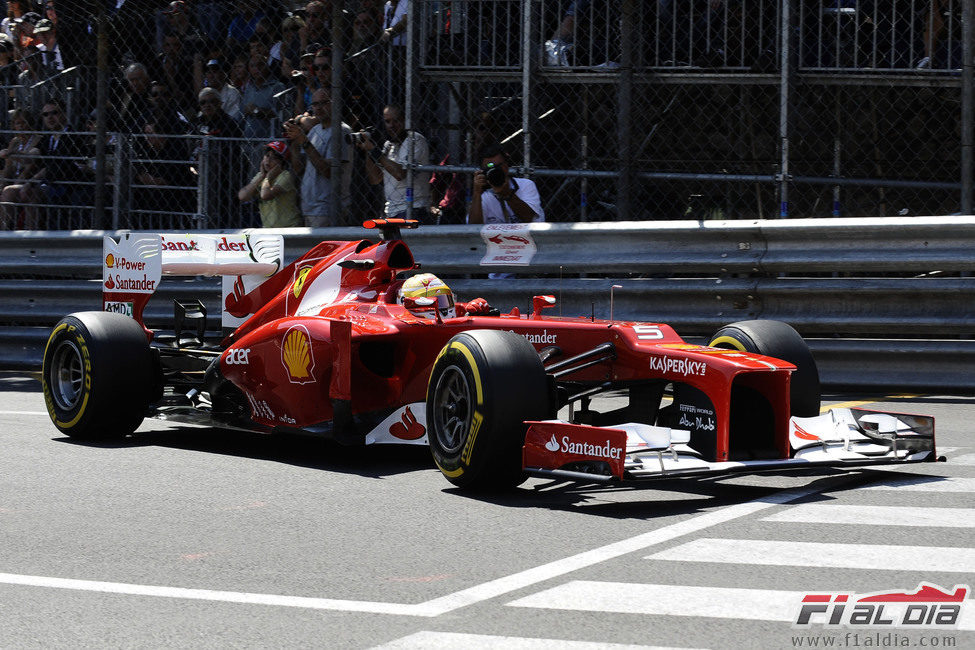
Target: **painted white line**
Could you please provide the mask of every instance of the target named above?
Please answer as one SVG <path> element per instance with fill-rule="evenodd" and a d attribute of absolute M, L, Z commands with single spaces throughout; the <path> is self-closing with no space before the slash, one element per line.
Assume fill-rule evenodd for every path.
<path fill-rule="evenodd" d="M 513 601 L 509 606 L 584 611 L 592 611 L 652 615 L 665 615 L 793 622 L 805 592 L 748 589 L 585 581 L 574 581 Z"/>
<path fill-rule="evenodd" d="M 783 491 L 752 501 L 725 507 L 640 535 L 478 585 L 415 605 L 288 596 L 127 584 L 0 573 L 0 583 L 137 595 L 257 604 L 428 617 L 437 616 L 634 552 L 780 505 L 834 488 L 850 479 L 853 475 L 843 475 L 816 482 L 818 486 Z"/>
<path fill-rule="evenodd" d="M 586 581 L 575 581 L 507 603 L 509 606 L 579 611 L 676 616 L 705 617 L 728 619 L 791 622 L 795 620 L 802 598 L 811 592 L 644 584 Z M 949 633 L 958 630 L 975 630 L 975 604 L 969 599 L 959 619 L 957 628 L 945 629 Z"/>
<path fill-rule="evenodd" d="M 875 483 L 863 489 L 872 490 L 887 490 L 933 492 L 975 492 L 975 478 L 917 476 L 907 478 L 891 479 Z"/>
<path fill-rule="evenodd" d="M 975 528 L 975 510 L 964 508 L 950 508 L 842 505 L 822 504 L 802 504 L 767 517 L 762 521 L 816 523 L 850 525 L 875 525 L 925 527 Z"/>
<path fill-rule="evenodd" d="M 46 411 L 12 411 L 0 410 L 0 415 L 13 415 L 36 416 L 47 416 L 50 414 Z"/>
<path fill-rule="evenodd" d="M 952 457 L 948 459 L 948 463 L 952 465 L 975 465 L 975 453 L 970 454 L 966 454 L 960 455 L 956 457 Z"/>
<path fill-rule="evenodd" d="M 826 490 L 834 488 L 833 480 L 845 481 L 850 479 L 849 474 L 822 482 L 815 488 L 807 488 L 787 490 L 752 501 L 725 507 L 656 530 L 514 574 L 428 601 L 424 605 L 445 613 L 483 601 L 628 554 L 644 550 L 655 545 L 743 517 Z"/>
<path fill-rule="evenodd" d="M 648 556 L 644 559 L 689 562 L 704 562 L 777 566 L 793 566 L 823 568 L 847 568 L 871 570 L 903 570 L 908 568 L 912 571 L 975 573 L 975 548 L 850 544 L 739 539 L 701 538 Z"/>
<path fill-rule="evenodd" d="M 439 650 L 445 648 L 476 648 L 480 650 L 509 650 L 514 647 L 523 650 L 675 650 L 659 646 L 652 646 L 550 639 L 427 631 L 422 631 L 375 647 L 370 650 Z"/>
<path fill-rule="evenodd" d="M 0 583 L 106 593 L 198 600 L 304 608 L 309 609 L 365 612 L 381 614 L 408 615 L 424 615 L 422 606 L 401 604 L 265 594 L 156 586 L 20 575 L 0 573 Z"/>

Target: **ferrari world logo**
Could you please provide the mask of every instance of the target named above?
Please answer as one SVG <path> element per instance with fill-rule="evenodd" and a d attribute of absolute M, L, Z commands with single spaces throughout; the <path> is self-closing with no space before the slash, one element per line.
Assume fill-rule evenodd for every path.
<path fill-rule="evenodd" d="M 314 360 L 310 336 L 304 325 L 293 325 L 285 334 L 282 341 L 282 361 L 289 375 L 289 380 L 293 383 L 302 384 L 314 382 Z"/>

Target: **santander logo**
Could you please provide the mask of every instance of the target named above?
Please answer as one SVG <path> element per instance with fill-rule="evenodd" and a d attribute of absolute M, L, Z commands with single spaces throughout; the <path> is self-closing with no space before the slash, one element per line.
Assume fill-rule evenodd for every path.
<path fill-rule="evenodd" d="M 595 444 L 585 441 L 574 441 L 568 436 L 563 436 L 560 440 L 553 434 L 551 439 L 545 445 L 546 449 L 551 452 L 559 452 L 578 455 L 618 460 L 622 457 L 623 451 L 622 447 L 613 445 L 608 438 L 604 444 Z"/>

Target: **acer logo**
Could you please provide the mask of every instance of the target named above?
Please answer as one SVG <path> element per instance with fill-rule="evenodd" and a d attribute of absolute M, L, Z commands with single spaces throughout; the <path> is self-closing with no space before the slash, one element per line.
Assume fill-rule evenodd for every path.
<path fill-rule="evenodd" d="M 229 365 L 247 365 L 249 362 L 248 356 L 251 349 L 246 349 L 232 348 L 227 351 L 225 358 L 225 362 Z"/>

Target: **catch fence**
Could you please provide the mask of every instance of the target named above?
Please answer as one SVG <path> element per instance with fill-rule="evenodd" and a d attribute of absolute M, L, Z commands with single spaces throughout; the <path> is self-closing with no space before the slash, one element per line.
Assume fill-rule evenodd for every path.
<path fill-rule="evenodd" d="M 496 140 L 509 150 L 516 172 L 537 181 L 547 221 L 599 221 L 689 218 L 698 220 L 971 213 L 975 140 L 972 50 L 973 0 L 651 0 L 411 0 L 406 34 L 385 43 L 377 35 L 339 34 L 331 51 L 332 112 L 353 127 L 385 140 L 380 111 L 386 102 L 404 103 L 408 129 L 422 133 L 430 143 L 429 160 L 411 160 L 409 182 L 415 186 L 424 171 L 438 173 L 432 201 L 443 205 L 433 223 L 463 223 L 482 144 Z M 256 210 L 236 201 L 237 183 L 248 179 L 261 143 L 280 136 L 282 123 L 307 105 L 314 67 L 302 67 L 275 83 L 265 116 L 243 115 L 244 139 L 233 145 L 241 169 L 203 164 L 192 136 L 185 136 L 190 176 L 148 189 L 131 180 L 145 125 L 132 122 L 126 129 L 114 128 L 133 102 L 126 78 L 132 58 L 122 58 L 96 71 L 93 61 L 42 80 L 23 79 L 2 94 L 7 106 L 35 106 L 52 94 L 64 100 L 72 130 L 94 130 L 101 105 L 104 151 L 90 153 L 112 173 L 85 177 L 88 204 L 79 201 L 71 216 L 51 218 L 48 227 L 242 227 L 256 224 Z M 382 211 L 382 189 L 368 185 L 363 153 L 355 148 L 351 174 L 354 207 L 344 217 L 347 225 Z M 195 67 L 166 86 L 189 122 L 184 131 L 198 134 Z M 338 24 L 350 25 L 358 1 L 332 3 Z M 209 136 L 199 146 L 207 156 L 220 140 Z M 162 15 L 145 18 L 155 34 Z"/>

